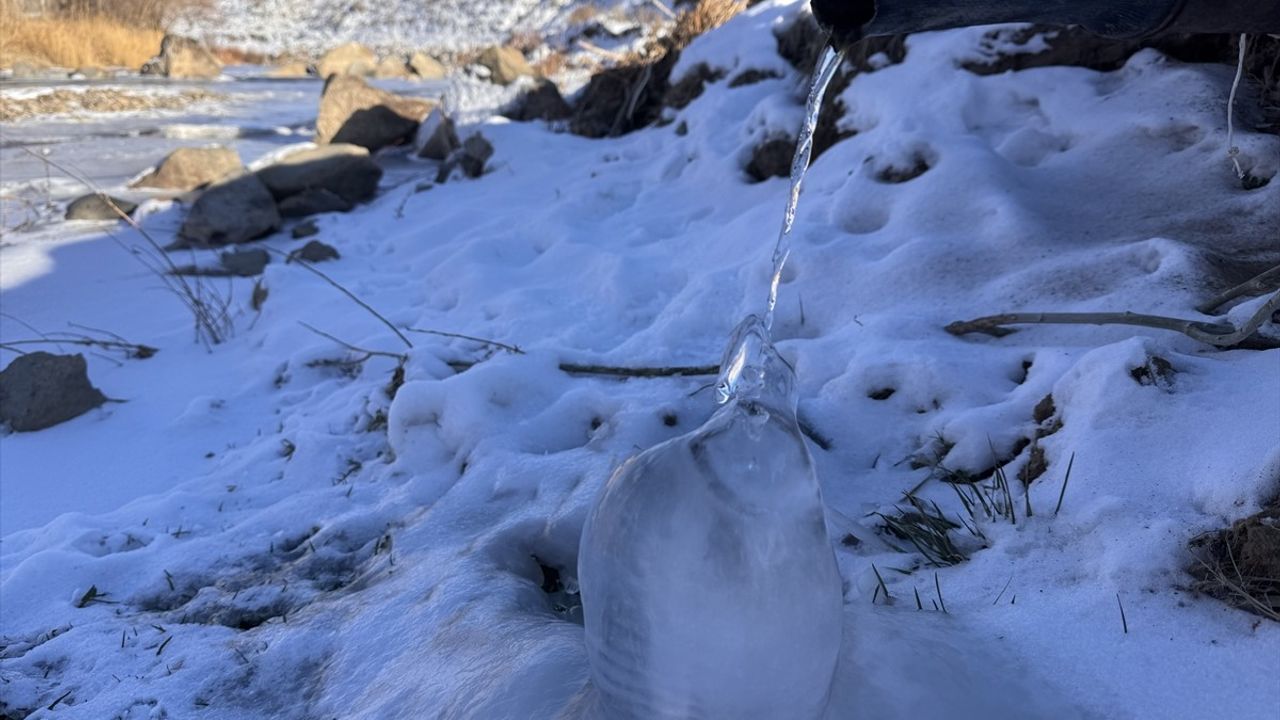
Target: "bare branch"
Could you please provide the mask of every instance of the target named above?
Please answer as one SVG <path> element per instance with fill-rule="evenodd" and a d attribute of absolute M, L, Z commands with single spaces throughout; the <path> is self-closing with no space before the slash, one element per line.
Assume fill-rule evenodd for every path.
<path fill-rule="evenodd" d="M 496 341 L 463 334 L 436 330 L 408 327 L 404 329 L 410 332 L 466 340 L 496 347 L 514 354 L 525 354 L 524 351 L 517 346 L 511 345 Z"/>
<path fill-rule="evenodd" d="M 1204 314 L 1212 314 L 1217 309 L 1228 302 L 1242 296 L 1254 296 L 1274 291 L 1280 286 L 1280 266 L 1276 266 L 1228 290 L 1197 307 L 1196 310 Z"/>
<path fill-rule="evenodd" d="M 297 257 L 293 257 L 288 261 L 302 267 L 316 275 L 341 292 L 354 302 L 372 315 L 393 332 L 408 348 L 412 349 L 414 345 L 399 329 L 384 316 L 345 287 L 309 263 Z M 273 248 L 266 248 L 268 251 L 289 259 L 289 254 Z"/>
<path fill-rule="evenodd" d="M 1099 325 L 1118 324 L 1147 327 L 1178 332 L 1198 341 L 1221 348 L 1245 346 L 1263 349 L 1280 347 L 1280 340 L 1269 338 L 1251 339 L 1257 329 L 1280 308 L 1280 293 L 1275 293 L 1245 324 L 1238 328 L 1228 323 L 1213 323 L 1124 312 L 1112 313 L 1012 313 L 982 317 L 972 320 L 952 323 L 945 328 L 949 333 L 958 336 L 974 333 L 983 333 L 1001 338 L 1016 331 L 1004 326 L 1019 324 L 1084 324 Z"/>
<path fill-rule="evenodd" d="M 370 357 L 376 356 L 392 358 L 402 363 L 407 361 L 407 356 L 402 354 L 384 351 L 373 350 L 354 345 L 316 328 L 303 321 L 297 321 L 306 329 L 320 336 L 330 340 L 354 352 L 362 353 Z"/>

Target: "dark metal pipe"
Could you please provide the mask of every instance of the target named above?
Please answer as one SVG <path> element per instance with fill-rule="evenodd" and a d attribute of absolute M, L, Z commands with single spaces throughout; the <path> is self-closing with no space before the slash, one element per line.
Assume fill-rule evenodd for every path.
<path fill-rule="evenodd" d="M 1140 38 L 1168 32 L 1185 33 L 1280 33 L 1280 0 L 811 0 L 814 15 L 837 43 L 849 44 L 864 36 L 890 35 L 986 24 L 1024 22 L 1055 26 L 1080 25 L 1099 35 L 1117 38 Z"/>

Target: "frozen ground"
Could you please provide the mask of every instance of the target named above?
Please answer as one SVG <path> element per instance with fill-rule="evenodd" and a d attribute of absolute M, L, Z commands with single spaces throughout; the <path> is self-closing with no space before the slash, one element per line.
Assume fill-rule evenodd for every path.
<path fill-rule="evenodd" d="M 487 176 L 412 194 L 412 179 L 435 171 L 392 154 L 385 195 L 348 215 L 322 216 L 320 237 L 343 254 L 322 269 L 398 326 L 472 334 L 521 347 L 519 356 L 463 340 L 406 332 L 411 349 L 369 313 L 298 265 L 270 264 L 261 314 L 250 309 L 251 280 L 218 281 L 236 299 L 236 336 L 208 352 L 194 341 L 187 311 L 99 226 L 57 225 L 6 234 L 0 256 L 5 341 L 82 323 L 161 349 L 147 361 L 89 355 L 90 377 L 116 403 L 44 432 L 5 435 L 0 460 L 0 709 L 71 718 L 572 718 L 581 705 L 586 663 L 570 594 L 547 595 L 539 562 L 572 577 L 581 523 L 597 489 L 613 468 L 636 451 L 698 426 L 714 409 L 706 378 L 613 380 L 563 374 L 558 362 L 692 366 L 716 361 L 728 330 L 761 298 L 786 182 L 747 183 L 741 168 L 756 141 L 798 127 L 804 80 L 759 40 L 797 6 L 766 3 L 697 42 L 682 63 L 777 70 L 781 77 L 737 88 L 719 80 L 668 125 L 601 142 L 494 118 L 476 124 L 498 149 Z M 1144 52 L 1113 74 L 1058 67 L 980 78 L 953 66 L 978 45 L 981 29 L 911 37 L 906 62 L 858 77 L 842 94 L 856 134 L 817 159 L 800 203 L 795 254 L 783 288 L 775 334 L 799 373 L 801 414 L 831 445 L 814 452 L 847 593 L 844 650 L 831 718 L 1267 718 L 1279 704 L 1280 627 L 1186 591 L 1187 538 L 1253 512 L 1280 491 L 1280 352 L 1213 351 L 1179 335 L 1131 328 L 1038 327 L 1002 339 L 948 336 L 946 323 L 1006 310 L 1129 310 L 1194 318 L 1197 303 L 1277 258 L 1280 183 L 1244 192 L 1225 161 L 1224 103 L 1230 68 L 1181 65 Z M 1037 431 L 1033 408 L 1050 393 L 1062 428 L 1040 440 L 1049 470 L 1029 487 L 1035 517 L 983 525 L 989 548 L 956 532 L 972 559 L 937 571 L 887 545 L 878 517 L 929 475 L 905 459 L 938 454 L 949 469 L 981 472 Z M 114 166 L 86 139 L 82 156 L 109 190 L 183 140 L 113 139 L 129 162 Z M 296 94 L 296 116 L 268 97 L 239 104 L 234 125 L 303 126 L 310 99 Z M 1276 170 L 1278 138 L 1240 132 L 1237 143 L 1260 173 Z M 407 355 L 403 383 L 390 399 L 396 360 L 358 355 L 301 327 L 303 321 L 359 347 Z M 18 123 L 3 138 L 71 137 L 95 124 Z M 143 224 L 162 239 L 177 227 L 179 210 L 156 203 Z M 954 517 L 963 512 L 953 491 L 933 480 L 919 491 Z M 235 140 L 247 161 L 301 137 Z M 4 148 L 6 194 L 44 173 L 15 168 Z M 905 183 L 879 181 L 885 167 L 914 168 L 918 157 L 930 169 Z M 1159 355 L 1174 372 L 1140 384 L 1133 374 Z M 1060 514 L 1053 515 L 1068 457 L 1075 463 Z M 875 564 L 893 599 L 876 600 Z M 286 251 L 295 245 L 283 232 L 263 244 Z M 1026 448 L 1006 468 L 1012 478 L 1029 457 Z M 118 241 L 137 246 L 134 233 L 111 227 Z M 104 601 L 77 607 L 92 586 Z"/>

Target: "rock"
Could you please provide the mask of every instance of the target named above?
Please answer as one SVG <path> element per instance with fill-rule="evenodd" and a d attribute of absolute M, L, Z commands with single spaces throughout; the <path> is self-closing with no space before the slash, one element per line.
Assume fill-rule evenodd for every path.
<path fill-rule="evenodd" d="M 299 224 L 293 228 L 291 234 L 294 239 L 303 239 L 308 237 L 312 237 L 319 234 L 319 229 L 314 221 L 309 220 Z"/>
<path fill-rule="evenodd" d="M 75 70 L 69 76 L 74 79 L 84 79 L 88 80 L 105 79 L 111 77 L 111 74 L 105 69 L 98 67 L 88 66 L 90 67 L 82 67 Z"/>
<path fill-rule="evenodd" d="M 706 83 L 718 81 L 726 74 L 721 70 L 712 68 L 704 63 L 699 63 L 687 71 L 678 81 L 671 84 L 664 97 L 663 102 L 666 106 L 682 109 L 702 94 Z"/>
<path fill-rule="evenodd" d="M 44 352 L 31 352 L 18 357 L 0 373 L 0 423 L 8 424 L 13 431 L 22 432 L 44 429 L 79 416 L 103 404 L 107 399 L 88 379 L 86 362 L 83 355 L 57 355 Z"/>
<path fill-rule="evenodd" d="M 266 265 L 271 261 L 268 251 L 261 249 L 249 249 L 221 253 L 219 257 L 220 263 L 228 274 L 243 277 L 254 277 L 263 273 Z"/>
<path fill-rule="evenodd" d="M 383 171 L 363 147 L 340 143 L 292 153 L 256 173 L 277 200 L 281 201 L 309 190 L 327 190 L 348 204 L 347 210 L 352 205 L 370 200 L 375 196 Z"/>
<path fill-rule="evenodd" d="M 402 59 L 395 57 L 386 57 L 379 62 L 374 71 L 374 77 L 382 79 L 401 79 L 410 77 L 410 72 L 408 67 Z"/>
<path fill-rule="evenodd" d="M 305 217 L 328 212 L 347 212 L 352 209 L 353 205 L 335 193 L 325 188 L 311 188 L 281 200 L 278 205 L 278 209 L 282 217 L 287 218 Z"/>
<path fill-rule="evenodd" d="M 290 258 L 297 258 L 312 263 L 341 259 L 337 250 L 331 246 L 319 241 L 311 240 L 304 247 L 291 253 Z"/>
<path fill-rule="evenodd" d="M 483 175 L 486 163 L 492 157 L 494 150 L 492 144 L 478 132 L 467 138 L 459 149 L 453 152 L 440 168 L 435 182 L 440 183 L 446 182 L 454 169 L 460 168 L 467 177 L 475 179 Z"/>
<path fill-rule="evenodd" d="M 648 65 L 623 65 L 606 69 L 593 76 L 578 98 L 569 128 L 573 134 L 596 138 L 624 134 L 648 125 L 660 116 L 672 69 L 678 57 L 677 52 L 670 52 Z M 632 90 L 635 86 L 643 88 L 632 102 Z M 632 107 L 630 115 L 624 114 L 624 109 L 630 102 Z M 642 75 L 648 72 L 648 82 L 641 83 Z"/>
<path fill-rule="evenodd" d="M 346 75 L 340 75 L 329 78 L 322 95 L 317 126 L 316 142 L 320 144 L 339 143 L 350 143 L 375 151 L 386 146 L 400 144 L 412 139 L 421 121 L 436 104 L 429 101 L 402 97 L 367 85 L 362 79 Z"/>
<path fill-rule="evenodd" d="M 105 221 L 109 220 L 113 221 L 121 219 L 115 208 L 127 215 L 131 215 L 137 207 L 135 203 L 105 195 L 101 193 L 93 193 L 74 200 L 68 205 L 65 216 L 65 220 Z"/>
<path fill-rule="evenodd" d="M 549 121 L 565 119 L 572 115 L 572 109 L 563 98 L 554 82 L 547 80 L 539 80 L 533 88 L 521 95 L 515 102 L 512 110 L 507 117 L 519 121 L 545 120 Z"/>
<path fill-rule="evenodd" d="M 141 70 L 143 75 L 158 75 L 175 79 L 214 79 L 222 75 L 222 66 L 209 49 L 197 40 L 174 35 L 166 35 L 162 41 L 159 55 L 146 63 Z"/>
<path fill-rule="evenodd" d="M 518 78 L 524 76 L 533 77 L 535 73 L 520 51 L 512 47 L 506 46 L 491 46 L 483 51 L 476 62 L 490 71 L 489 80 L 502 85 L 509 85 Z"/>
<path fill-rule="evenodd" d="M 773 138 L 765 141 L 753 149 L 751 160 L 745 169 L 748 174 L 757 181 L 762 181 L 772 177 L 788 177 L 795 150 L 795 141 L 788 138 Z"/>
<path fill-rule="evenodd" d="M 134 183 L 132 187 L 189 191 L 243 172 L 244 167 L 237 152 L 233 149 L 221 146 L 198 148 L 179 148 L 164 158 L 155 170 Z"/>
<path fill-rule="evenodd" d="M 377 64 L 376 54 L 370 49 L 358 43 L 352 42 L 340 46 L 326 53 L 317 65 L 317 73 L 322 78 L 327 79 L 334 75 L 344 75 L 367 76 L 373 73 Z"/>
<path fill-rule="evenodd" d="M 450 154 L 461 147 L 461 143 L 452 120 L 445 114 L 441 108 L 435 108 L 420 125 L 415 142 L 419 149 L 419 157 L 441 161 L 446 160 Z"/>
<path fill-rule="evenodd" d="M 262 237 L 278 228 L 282 222 L 273 196 L 256 174 L 245 174 L 219 183 L 207 189 L 198 197 L 179 232 L 179 238 L 198 246 L 211 246 L 241 243 Z"/>
<path fill-rule="evenodd" d="M 435 80 L 444 79 L 447 74 L 447 69 L 443 64 L 434 58 L 422 52 L 418 52 L 412 55 L 407 63 L 417 77 L 424 80 Z"/>
<path fill-rule="evenodd" d="M 11 78 L 15 80 L 25 80 L 40 79 L 45 77 L 49 74 L 48 66 L 37 61 L 29 59 L 23 59 L 14 62 L 11 67 Z"/>
<path fill-rule="evenodd" d="M 310 68 L 307 63 L 298 61 L 286 63 L 272 68 L 267 74 L 269 78 L 284 79 L 297 79 L 310 77 L 311 73 Z"/>

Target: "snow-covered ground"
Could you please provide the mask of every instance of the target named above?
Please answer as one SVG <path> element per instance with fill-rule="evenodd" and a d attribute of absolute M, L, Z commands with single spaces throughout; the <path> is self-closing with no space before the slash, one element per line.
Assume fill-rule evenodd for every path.
<path fill-rule="evenodd" d="M 350 214 L 321 216 L 319 237 L 343 256 L 318 267 L 403 331 L 408 342 L 318 276 L 278 259 L 267 267 L 261 312 L 251 309 L 253 279 L 215 280 L 234 299 L 235 337 L 209 350 L 194 342 L 190 314 L 124 249 L 142 244 L 127 228 L 61 224 L 6 234 L 0 250 L 0 336 L 6 341 L 83 324 L 160 349 L 147 360 L 89 353 L 90 378 L 115 402 L 52 429 L 0 438 L 0 712 L 71 718 L 575 718 L 588 670 L 572 594 L 543 592 L 545 565 L 571 586 L 583 518 L 604 478 L 631 454 L 696 427 L 716 408 L 705 377 L 619 380 L 561 373 L 560 362 L 637 366 L 703 365 L 717 361 L 728 331 L 761 300 L 787 183 L 748 183 L 742 169 L 757 141 L 798 129 L 807 79 L 774 54 L 770 29 L 798 12 L 795 3 L 763 3 L 693 44 L 676 75 L 700 59 L 728 72 L 667 125 L 597 141 L 492 116 L 475 124 L 497 148 L 485 177 L 413 191 L 435 168 L 391 153 L 385 194 Z M 910 37 L 906 62 L 858 76 L 842 94 L 853 135 L 818 157 L 805 184 L 774 336 L 798 372 L 801 416 L 830 446 L 812 447 L 846 591 L 844 647 L 830 718 L 1269 718 L 1280 704 L 1280 627 L 1187 591 L 1188 538 L 1254 512 L 1280 490 L 1280 351 L 1216 351 L 1176 334 L 1128 327 L 1041 326 L 1000 339 L 944 333 L 949 322 L 1012 310 L 1123 310 L 1196 318 L 1195 305 L 1278 256 L 1280 182 L 1245 192 L 1225 159 L 1225 101 L 1231 68 L 1179 64 L 1145 51 L 1113 74 L 1054 67 L 980 78 L 954 66 L 980 44 L 982 29 Z M 987 548 L 961 530 L 952 534 L 971 559 L 939 570 L 891 547 L 878 518 L 930 475 L 907 458 L 937 455 L 948 469 L 980 472 L 1038 431 L 1033 409 L 1049 394 L 1061 429 L 1038 440 L 1049 466 L 1024 497 L 1015 480 L 1018 522 L 983 522 Z M 4 141 L 67 136 L 109 191 L 184 140 L 165 135 L 77 142 L 95 124 L 21 122 L 4 128 Z M 304 128 L 309 97 L 287 85 L 208 123 Z M 1243 156 L 1263 175 L 1280 164 L 1280 138 L 1238 131 Z M 4 146 L 5 194 L 43 179 L 43 167 L 19 165 Z M 306 136 L 232 139 L 247 162 Z M 177 228 L 179 208 L 153 205 L 143 226 L 163 241 Z M 952 489 L 932 479 L 918 493 L 958 519 L 964 512 Z M 520 347 L 522 354 L 406 328 L 463 333 Z M 905 183 L 877 180 L 886 167 L 912 168 L 920 158 L 930 169 Z M 749 67 L 781 76 L 732 89 L 728 80 Z M 366 358 L 302 326 L 381 354 Z M 1174 371 L 1134 378 L 1156 356 Z M 180 115 L 145 121 L 162 128 L 194 121 Z M 1075 455 L 1069 486 L 1055 515 L 1068 459 Z M 262 244 L 290 251 L 287 229 Z M 1026 448 L 1005 469 L 1013 478 L 1031 454 Z M 1233 308 L 1228 319 L 1247 317 L 1261 299 Z"/>

